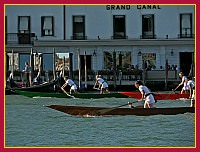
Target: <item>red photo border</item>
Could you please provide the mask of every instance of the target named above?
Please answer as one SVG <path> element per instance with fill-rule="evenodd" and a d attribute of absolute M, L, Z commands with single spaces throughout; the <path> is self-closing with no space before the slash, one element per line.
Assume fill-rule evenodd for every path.
<path fill-rule="evenodd" d="M 121 152 L 128 151 L 126 152 L 135 151 L 140 152 L 152 150 L 150 151 L 159 151 L 166 152 L 170 151 L 183 152 L 190 152 L 199 151 L 199 143 L 200 145 L 199 136 L 199 126 L 198 122 L 199 117 L 198 110 L 197 110 L 200 104 L 198 101 L 199 97 L 198 98 L 198 93 L 196 93 L 196 126 L 195 130 L 196 130 L 195 136 L 196 140 L 195 142 L 196 146 L 195 148 L 189 148 L 187 147 L 183 148 L 175 147 L 177 148 L 171 147 L 167 147 L 163 148 L 157 147 L 125 148 L 106 148 L 108 147 L 102 148 L 82 148 L 76 147 L 78 148 L 66 148 L 68 147 L 60 148 L 53 147 L 37 148 L 36 147 L 30 148 L 14 148 L 16 147 L 11 148 L 5 147 L 5 135 L 2 133 L 5 133 L 5 128 L 4 124 L 5 120 L 4 115 L 4 109 L 5 103 L 4 105 L 5 98 L 4 85 L 5 87 L 4 76 L 5 76 L 4 71 L 4 63 L 5 65 L 4 58 L 5 47 L 4 44 L 4 5 L 9 4 L 174 4 L 172 5 L 181 4 L 195 4 L 196 6 L 196 34 L 195 32 L 196 40 L 196 50 L 195 54 L 196 58 L 195 60 L 196 64 L 196 74 L 195 78 L 196 84 L 198 84 L 198 80 L 197 78 L 199 74 L 198 66 L 198 62 L 200 62 L 200 61 L 197 60 L 199 55 L 198 46 L 199 37 L 198 34 L 198 30 L 199 20 L 198 11 L 200 7 L 198 3 L 198 0 L 181 0 L 183 1 L 177 0 L 156 0 L 152 1 L 144 0 L 109 0 L 111 1 L 105 0 L 96 0 L 94 1 L 90 0 L 84 1 L 86 0 L 42 0 L 44 1 L 38 0 L 2 0 L 0 2 L 0 12 L 1 24 L 0 33 L 2 33 L 0 39 L 1 54 L 0 56 L 1 66 L 0 70 L 1 74 L 0 89 L 1 95 L 0 93 L 1 98 L 0 107 L 0 116 L 1 123 L 0 127 L 1 131 L 0 141 L 0 148 L 1 152 L 7 151 L 10 152 L 15 151 L 13 152 L 18 152 L 29 151 L 34 152 L 43 151 L 48 152 L 57 151 L 62 152 L 67 151 L 74 152 L 78 151 L 83 152 L 97 152 L 101 151 L 110 152 Z M 198 85 L 196 88 L 196 92 L 198 92 Z"/>

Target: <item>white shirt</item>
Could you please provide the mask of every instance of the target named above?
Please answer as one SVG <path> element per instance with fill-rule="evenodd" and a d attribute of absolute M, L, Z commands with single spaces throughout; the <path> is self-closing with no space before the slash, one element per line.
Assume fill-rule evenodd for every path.
<path fill-rule="evenodd" d="M 100 85 L 101 83 L 101 88 L 107 88 L 108 86 L 108 84 L 104 81 L 105 80 L 101 78 L 97 78 L 97 81 Z"/>
<path fill-rule="evenodd" d="M 184 82 L 184 87 L 188 85 L 187 84 L 185 80 L 186 78 L 186 76 L 183 76 L 182 78 L 182 82 Z"/>
<path fill-rule="evenodd" d="M 101 78 L 97 78 L 97 82 L 100 84 L 103 84 L 104 82 L 105 81 Z"/>
<path fill-rule="evenodd" d="M 73 84 L 74 86 L 74 82 L 70 79 L 69 79 L 65 82 L 69 84 L 68 85 L 72 86 Z"/>
<path fill-rule="evenodd" d="M 190 80 L 187 82 L 188 87 L 189 86 L 191 86 L 192 89 L 195 85 L 194 86 L 194 81 Z"/>
<path fill-rule="evenodd" d="M 150 93 L 149 89 L 145 86 L 140 85 L 139 88 L 140 93 L 141 92 L 144 91 L 146 95 L 147 94 Z"/>
<path fill-rule="evenodd" d="M 147 102 L 151 104 L 155 103 L 155 102 L 154 98 L 152 94 L 149 95 L 145 97 L 145 102 Z M 148 95 L 146 94 L 151 93 L 147 87 L 145 86 L 140 85 L 138 89 L 139 89 L 140 92 L 144 91 L 145 93 L 145 95 Z"/>

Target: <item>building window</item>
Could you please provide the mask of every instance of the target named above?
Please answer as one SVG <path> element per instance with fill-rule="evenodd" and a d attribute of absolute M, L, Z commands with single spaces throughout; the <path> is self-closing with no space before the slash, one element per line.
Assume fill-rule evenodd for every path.
<path fill-rule="evenodd" d="M 156 54 L 154 53 L 143 53 L 142 55 L 142 59 L 144 66 L 143 64 L 143 68 L 145 68 L 147 70 L 156 69 Z"/>
<path fill-rule="evenodd" d="M 180 36 L 178 37 L 183 38 L 188 38 L 192 37 L 192 14 L 180 14 Z"/>
<path fill-rule="evenodd" d="M 153 14 L 149 14 L 147 15 L 142 15 L 142 38 L 147 39 L 153 39 L 155 38 L 154 31 L 154 16 Z"/>
<path fill-rule="evenodd" d="M 10 53 L 7 53 L 8 57 L 7 59 L 8 65 L 7 63 L 8 68 L 7 66 L 8 69 L 6 70 L 12 71 L 13 68 L 13 71 L 18 71 L 19 69 L 18 63 L 19 53 L 12 53 L 14 54 Z M 12 59 L 12 55 L 14 58 L 15 59 Z M 12 62 L 13 60 L 13 64 Z M 29 57 L 30 59 L 30 56 Z"/>
<path fill-rule="evenodd" d="M 17 34 L 18 38 L 18 43 L 21 44 L 30 44 L 31 40 L 30 42 L 31 38 L 30 31 L 30 16 L 19 16 L 18 19 L 18 36 Z"/>
<path fill-rule="evenodd" d="M 116 52 L 116 64 L 117 70 L 127 69 L 130 68 L 131 64 L 131 52 L 125 51 L 121 52 Z M 111 51 L 105 51 L 104 54 L 104 69 L 111 70 L 113 69 L 113 64 L 114 66 L 113 61 L 114 63 L 113 56 L 113 52 Z"/>
<path fill-rule="evenodd" d="M 75 40 L 82 40 L 86 39 L 85 32 L 85 16 L 73 16 L 73 34 L 72 39 Z"/>
<path fill-rule="evenodd" d="M 21 33 L 30 33 L 30 16 L 19 16 L 18 19 L 18 32 Z"/>
<path fill-rule="evenodd" d="M 126 39 L 126 34 L 125 30 L 126 32 L 125 25 L 125 15 L 114 15 L 113 18 L 113 39 Z"/>
<path fill-rule="evenodd" d="M 53 36 L 54 35 L 53 16 L 44 16 L 42 17 L 41 18 L 41 30 L 42 36 Z"/>

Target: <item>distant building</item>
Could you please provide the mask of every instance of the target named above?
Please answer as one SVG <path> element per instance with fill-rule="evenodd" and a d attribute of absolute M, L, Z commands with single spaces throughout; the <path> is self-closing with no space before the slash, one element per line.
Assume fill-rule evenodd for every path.
<path fill-rule="evenodd" d="M 42 57 L 42 66 L 44 71 L 52 70 L 53 65 L 52 54 L 53 47 L 57 53 L 72 53 L 73 71 L 78 70 L 78 50 L 80 47 L 81 59 L 81 64 L 84 65 L 84 53 L 86 50 L 87 60 L 87 69 L 96 71 L 113 68 L 113 52 L 116 52 L 116 65 L 118 69 L 125 69 L 136 66 L 141 69 L 145 66 L 149 67 L 153 70 L 164 70 L 166 61 L 168 59 L 168 64 L 172 67 L 176 66 L 180 70 L 188 74 L 194 62 L 195 42 L 195 5 L 101 5 L 97 6 L 83 5 L 54 5 L 7 5 L 5 13 L 5 36 L 6 52 L 10 57 L 12 49 L 16 57 L 15 66 L 18 66 L 19 70 L 23 69 L 25 61 L 29 60 L 30 49 L 32 48 L 34 53 L 41 53 Z"/>

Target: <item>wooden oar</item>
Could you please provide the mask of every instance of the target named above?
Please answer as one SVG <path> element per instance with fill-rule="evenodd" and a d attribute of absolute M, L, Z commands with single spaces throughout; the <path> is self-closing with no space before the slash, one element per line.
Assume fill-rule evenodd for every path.
<path fill-rule="evenodd" d="M 69 94 L 62 88 L 61 88 L 64 93 L 68 96 L 72 98 L 76 98 L 75 97 Z"/>
<path fill-rule="evenodd" d="M 179 85 L 174 89 L 172 89 L 172 92 L 163 99 L 166 100 L 167 100 L 171 94 L 175 93 L 175 91 L 181 86 Z"/>
<path fill-rule="evenodd" d="M 179 84 L 175 89 L 172 89 L 172 93 L 176 91 L 180 86 Z"/>
<path fill-rule="evenodd" d="M 121 107 L 131 104 L 138 102 L 138 100 L 136 101 L 129 103 L 131 102 L 129 102 L 125 104 L 118 106 L 110 108 L 99 110 L 97 112 L 98 115 L 101 115 L 113 110 L 118 108 Z"/>
<path fill-rule="evenodd" d="M 97 90 L 101 90 L 99 88 L 93 87 L 93 89 Z"/>
<path fill-rule="evenodd" d="M 171 93 L 167 95 L 164 99 L 165 100 L 169 99 L 169 96 L 175 93 L 176 94 L 175 90 L 176 92 L 175 88 Z M 177 89 L 177 88 L 176 87 L 176 89 Z"/>

